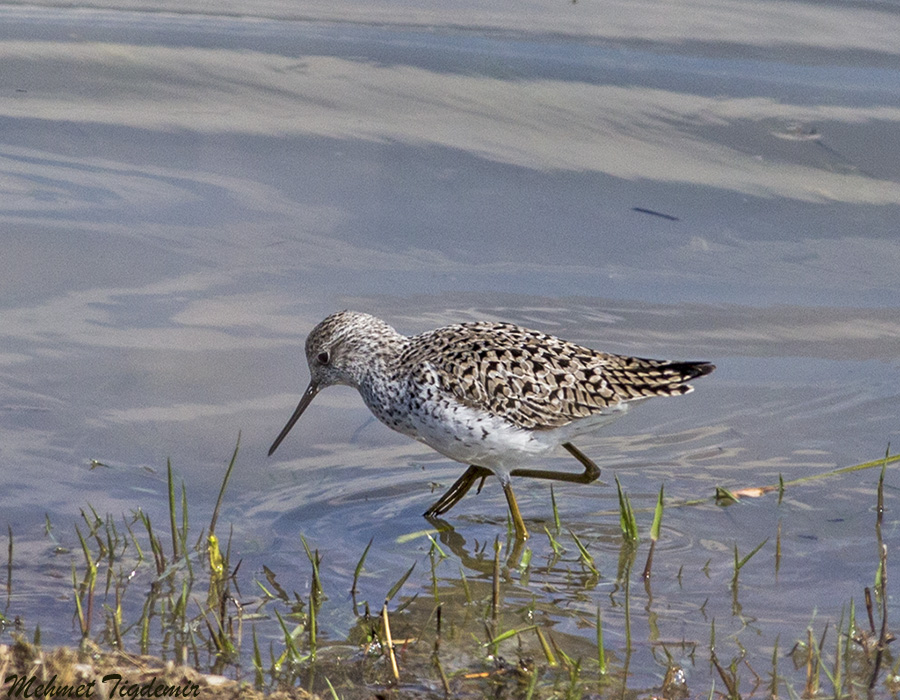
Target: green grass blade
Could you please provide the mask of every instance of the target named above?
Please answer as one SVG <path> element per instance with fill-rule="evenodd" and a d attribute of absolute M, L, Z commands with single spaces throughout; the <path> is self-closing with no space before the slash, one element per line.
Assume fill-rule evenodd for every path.
<path fill-rule="evenodd" d="M 464 591 L 467 604 L 471 604 L 473 600 L 467 578 L 463 569 L 461 563 L 459 567 L 460 573 L 460 578 Z"/>
<path fill-rule="evenodd" d="M 548 528 L 545 525 L 544 530 L 548 537 L 549 541 L 554 553 L 557 557 L 563 554 L 565 550 L 558 542 Z"/>
<path fill-rule="evenodd" d="M 652 523 L 650 537 L 653 542 L 657 541 L 659 537 L 664 506 L 664 485 L 661 485 Z"/>
<path fill-rule="evenodd" d="M 555 497 L 555 493 L 552 484 L 551 486 L 551 499 L 552 509 L 554 521 L 555 532 L 559 533 L 561 529 L 561 523 L 558 509 Z"/>
<path fill-rule="evenodd" d="M 578 537 L 573 531 L 569 530 L 569 533 L 573 539 L 579 551 L 582 560 L 592 574 L 599 577 L 600 574 L 595 565 L 593 558 Z"/>
<path fill-rule="evenodd" d="M 319 566 L 320 560 L 318 549 L 313 554 L 304 536 L 301 533 L 300 538 L 309 561 L 312 567 L 312 581 L 311 590 L 316 596 L 321 595 L 323 591 L 319 573 Z"/>
<path fill-rule="evenodd" d="M 332 684 L 329 679 L 325 676 L 325 681 L 328 686 L 331 696 L 335 700 L 341 700 Z"/>
<path fill-rule="evenodd" d="M 498 635 L 489 641 L 489 645 L 495 645 L 514 636 L 536 629 L 536 625 L 531 625 L 527 627 L 518 629 L 511 629 Z"/>
<path fill-rule="evenodd" d="M 603 637 L 603 631 L 600 606 L 597 606 L 596 621 L 596 640 L 598 652 L 598 659 L 599 673 L 604 676 L 607 672 L 607 665 Z"/>
<path fill-rule="evenodd" d="M 767 542 L 769 538 L 766 538 L 753 549 L 750 553 L 745 556 L 737 563 L 737 550 L 735 547 L 735 554 L 736 562 L 735 566 L 736 570 L 740 570 Z"/>
<path fill-rule="evenodd" d="M 357 587 L 359 576 L 361 575 L 366 557 L 374 541 L 374 535 L 365 548 L 356 566 L 354 573 L 353 581 L 350 593 L 353 597 L 358 591 Z"/>
<path fill-rule="evenodd" d="M 552 650 L 541 630 L 539 626 L 535 625 L 535 631 L 548 664 L 551 667 L 556 667 L 558 663 Z"/>
<path fill-rule="evenodd" d="M 430 541 L 431 545 L 431 551 L 436 551 L 441 559 L 447 558 L 448 556 L 439 545 L 430 533 L 426 535 Z"/>
<path fill-rule="evenodd" d="M 221 506 L 223 502 L 226 488 L 235 465 L 240 446 L 241 436 L 241 432 L 239 431 L 236 444 L 230 461 L 225 473 L 218 495 L 209 526 L 209 533 L 214 534 Z"/>
<path fill-rule="evenodd" d="M 732 491 L 716 485 L 715 492 L 715 500 L 718 505 L 728 505 L 739 502 L 739 498 Z"/>
<path fill-rule="evenodd" d="M 14 549 L 13 532 L 10 524 L 8 526 L 8 551 L 7 574 L 6 591 L 7 589 L 7 600 L 11 598 L 12 588 L 13 556 Z"/>
<path fill-rule="evenodd" d="M 258 688 L 262 687 L 265 680 L 263 664 L 256 631 L 256 626 L 254 625 L 252 629 L 252 638 L 253 646 L 252 661 L 254 669 L 256 687 Z"/>
<path fill-rule="evenodd" d="M 627 541 L 635 542 L 639 539 L 636 518 L 628 496 L 624 492 L 617 476 L 616 475 L 615 480 L 617 488 L 620 518 L 620 525 L 623 536 Z"/>
<path fill-rule="evenodd" d="M 390 602 L 412 573 L 416 565 L 416 561 L 413 564 L 390 589 L 385 599 L 385 603 Z"/>
<path fill-rule="evenodd" d="M 173 561 L 179 559 L 179 541 L 177 523 L 174 480 L 171 459 L 167 459 L 168 504 L 169 510 L 170 523 L 172 542 L 172 557 Z"/>

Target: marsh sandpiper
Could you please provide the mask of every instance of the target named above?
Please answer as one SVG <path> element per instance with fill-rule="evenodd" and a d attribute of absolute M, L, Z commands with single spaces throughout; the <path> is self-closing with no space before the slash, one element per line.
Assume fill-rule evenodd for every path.
<path fill-rule="evenodd" d="M 600 469 L 571 441 L 604 425 L 635 403 L 652 397 L 680 395 L 693 391 L 687 381 L 710 373 L 716 367 L 708 362 L 671 362 L 598 352 L 547 334 L 506 323 L 486 322 L 454 324 L 407 338 L 382 320 L 364 313 L 342 311 L 326 318 L 311 331 L 305 345 L 311 380 L 297 407 L 268 452 L 271 456 L 321 389 L 338 383 L 356 388 L 372 413 L 387 426 L 426 444 L 453 460 L 469 465 L 467 470 L 425 514 L 428 518 L 448 512 L 477 481 L 496 474 L 504 491 L 518 540 L 529 537 L 510 483 L 511 475 L 587 484 L 599 478 Z M 561 446 L 581 463 L 585 471 L 577 474 L 521 468 Z"/>

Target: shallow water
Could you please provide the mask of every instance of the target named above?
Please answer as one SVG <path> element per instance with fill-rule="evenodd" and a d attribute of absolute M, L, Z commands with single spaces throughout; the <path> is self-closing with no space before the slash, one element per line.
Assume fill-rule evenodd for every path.
<path fill-rule="evenodd" d="M 233 547 L 250 579 L 268 565 L 287 590 L 306 591 L 310 573 L 299 535 L 324 552 L 323 575 L 333 603 L 322 612 L 325 634 L 340 640 L 354 622 L 342 594 L 370 537 L 364 595 L 375 602 L 429 546 L 421 513 L 463 469 L 376 423 L 351 389 L 333 389 L 321 394 L 273 458 L 264 455 L 309 378 L 301 351 L 306 332 L 327 313 L 346 306 L 377 314 L 409 334 L 454 321 L 502 318 L 611 352 L 714 361 L 719 368 L 688 397 L 648 403 L 579 445 L 601 465 L 605 485 L 555 487 L 562 523 L 590 548 L 604 577 L 593 587 L 566 585 L 579 560 L 570 541 L 565 566 L 552 561 L 542 525 L 553 523 L 549 484 L 517 483 L 536 564 L 524 581 L 512 567 L 509 600 L 538 600 L 552 626 L 590 642 L 593 632 L 578 622 L 603 607 L 608 642 L 621 643 L 622 609 L 616 573 L 621 557 L 614 474 L 638 509 L 652 509 L 662 483 L 671 505 L 726 489 L 772 484 L 879 457 L 898 438 L 900 406 L 900 165 L 896 4 L 683 3 L 662 8 L 630 3 L 526 5 L 488 13 L 461 3 L 426 12 L 397 3 L 380 8 L 260 5 L 260 16 L 152 11 L 120 2 L 89 8 L 0 5 L 0 163 L 3 251 L 0 260 L 0 522 L 15 533 L 13 596 L 4 610 L 52 643 L 72 642 L 71 554 L 53 555 L 54 539 L 75 553 L 74 521 L 89 503 L 101 514 L 143 510 L 166 522 L 165 464 L 168 457 L 191 495 L 193 523 L 206 523 L 239 430 L 242 448 L 221 521 L 235 526 Z M 639 581 L 643 552 L 631 575 L 647 650 L 658 637 L 708 643 L 711 618 L 724 638 L 767 657 L 777 635 L 788 648 L 816 612 L 830 620 L 872 583 L 877 562 L 873 533 L 876 473 L 864 471 L 789 488 L 780 504 L 775 494 L 729 507 L 667 507 L 649 596 Z M 476 551 L 506 531 L 503 493 L 491 482 L 449 514 L 451 555 L 442 575 L 488 576 Z M 735 545 L 743 556 L 768 537 L 768 544 L 742 571 L 738 615 L 729 588 Z M 897 477 L 888 470 L 885 536 L 891 555 L 897 535 Z M 645 655 L 631 686 L 654 687 L 661 673 Z M 410 595 L 431 585 L 422 563 L 403 589 Z M 776 578 L 773 551 L 779 522 L 783 552 Z M 806 27 L 800 36 L 783 30 L 787 19 Z M 573 468 L 562 455 L 550 466 Z"/>

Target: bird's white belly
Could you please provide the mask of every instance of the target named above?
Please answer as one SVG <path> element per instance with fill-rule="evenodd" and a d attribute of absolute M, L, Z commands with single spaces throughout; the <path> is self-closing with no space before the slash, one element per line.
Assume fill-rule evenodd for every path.
<path fill-rule="evenodd" d="M 426 444 L 440 453 L 458 462 L 477 465 L 497 471 L 507 471 L 521 465 L 532 463 L 575 437 L 592 431 L 613 420 L 627 409 L 627 404 L 623 403 L 604 411 L 557 428 L 530 430 L 517 427 L 507 420 L 486 411 L 476 409 L 439 394 L 417 402 L 416 406 L 394 406 L 392 410 L 384 410 L 385 404 L 369 403 L 369 407 L 380 420 L 393 429 Z"/>
<path fill-rule="evenodd" d="M 523 463 L 533 462 L 536 458 L 551 452 L 559 443 L 549 431 L 530 431 L 521 429 L 502 419 L 457 403 L 444 404 L 437 402 L 429 402 L 424 405 L 426 410 L 410 418 L 411 436 L 444 455 L 459 462 L 491 468 L 508 469 Z"/>

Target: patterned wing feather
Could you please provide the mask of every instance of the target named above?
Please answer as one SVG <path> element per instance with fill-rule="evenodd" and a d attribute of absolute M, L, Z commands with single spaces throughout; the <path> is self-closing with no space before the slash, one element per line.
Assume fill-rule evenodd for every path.
<path fill-rule="evenodd" d="M 502 416 L 519 427 L 527 429 L 547 429 L 563 426 L 575 420 L 603 412 L 624 402 L 650 397 L 683 394 L 693 389 L 684 382 L 712 371 L 713 364 L 698 362 L 669 362 L 601 353 L 555 337 L 509 324 L 483 322 L 450 326 L 416 336 L 401 357 L 401 365 L 406 367 L 412 380 L 418 383 L 439 383 L 437 389 L 468 405 Z"/>

